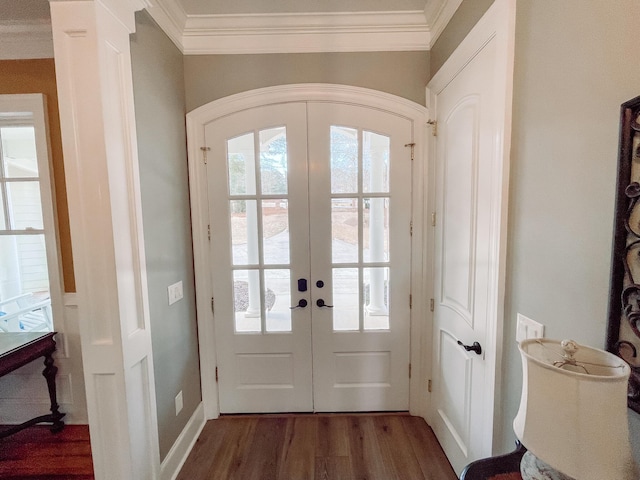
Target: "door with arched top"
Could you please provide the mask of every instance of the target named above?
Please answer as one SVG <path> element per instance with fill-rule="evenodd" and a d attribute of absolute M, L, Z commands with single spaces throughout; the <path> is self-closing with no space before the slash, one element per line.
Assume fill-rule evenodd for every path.
<path fill-rule="evenodd" d="M 222 117 L 205 125 L 210 244 L 220 408 L 223 413 L 256 412 L 408 410 L 409 404 L 412 164 L 411 160 L 412 122 L 406 118 L 376 109 L 340 103 L 304 101 L 255 107 Z"/>

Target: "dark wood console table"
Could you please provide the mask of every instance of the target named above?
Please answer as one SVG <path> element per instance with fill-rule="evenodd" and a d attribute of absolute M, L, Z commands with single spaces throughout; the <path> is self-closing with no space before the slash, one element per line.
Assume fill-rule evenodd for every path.
<path fill-rule="evenodd" d="M 43 374 L 46 380 L 51 404 L 50 414 L 39 416 L 18 425 L 0 431 L 0 438 L 4 438 L 25 428 L 40 423 L 52 423 L 51 432 L 60 432 L 64 427 L 63 418 L 65 414 L 59 412 L 59 406 L 57 402 L 55 377 L 58 369 L 54 364 L 53 354 L 56 348 L 54 336 L 57 332 L 41 333 L 0 333 L 0 377 L 5 375 L 27 364 L 40 357 L 44 357 L 45 368 Z"/>

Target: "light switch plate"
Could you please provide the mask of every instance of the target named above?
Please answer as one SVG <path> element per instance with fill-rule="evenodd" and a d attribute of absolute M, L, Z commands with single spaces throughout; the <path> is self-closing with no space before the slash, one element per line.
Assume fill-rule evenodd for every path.
<path fill-rule="evenodd" d="M 541 324 L 519 313 L 517 315 L 517 322 L 516 341 L 520 342 L 527 339 L 538 338 L 544 337 L 544 325 Z"/>
<path fill-rule="evenodd" d="M 169 305 L 172 305 L 178 301 L 183 298 L 183 286 L 182 281 L 178 282 L 169 286 L 168 287 L 168 301 Z"/>

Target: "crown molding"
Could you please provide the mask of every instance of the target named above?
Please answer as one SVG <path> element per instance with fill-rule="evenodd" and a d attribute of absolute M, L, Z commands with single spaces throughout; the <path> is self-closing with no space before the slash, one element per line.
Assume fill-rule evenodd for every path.
<path fill-rule="evenodd" d="M 423 11 L 344 12 L 336 13 L 198 15 L 187 15 L 179 0 L 137 0 L 145 2 L 148 12 L 183 54 L 229 54 L 274 53 L 338 52 L 395 51 L 422 51 L 430 49 L 460 6 L 463 0 L 428 0 Z"/>
<path fill-rule="evenodd" d="M 0 22 L 0 60 L 32 59 L 41 58 L 53 58 L 54 54 L 53 47 L 51 23 L 47 20 L 35 22 Z"/>
<path fill-rule="evenodd" d="M 280 53 L 369 51 L 428 50 L 430 37 L 423 11 L 400 12 L 311 13 L 301 14 L 208 15 L 188 16 L 182 38 L 183 52 L 187 54 L 209 54 Z"/>

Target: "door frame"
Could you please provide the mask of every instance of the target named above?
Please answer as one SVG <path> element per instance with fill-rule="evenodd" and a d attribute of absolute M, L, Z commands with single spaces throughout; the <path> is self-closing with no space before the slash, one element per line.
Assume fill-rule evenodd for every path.
<path fill-rule="evenodd" d="M 499 432 L 502 422 L 495 416 L 500 410 L 501 375 L 504 339 L 503 340 L 507 250 L 509 181 L 512 112 L 514 47 L 515 43 L 515 22 L 516 0 L 496 0 L 429 82 L 426 89 L 427 107 L 437 116 L 437 96 L 484 47 L 490 40 L 495 39 L 497 47 L 495 65 L 496 81 L 494 85 L 496 102 L 493 106 L 494 122 L 493 128 L 496 148 L 492 167 L 495 180 L 492 186 L 491 199 L 491 252 L 488 311 L 487 338 L 484 346 L 487 378 L 483 401 L 491 415 L 484 415 L 482 456 L 491 457 L 500 444 Z M 428 186 L 430 211 L 436 212 L 435 184 L 436 141 L 432 141 L 429 149 L 428 176 L 431 180 Z M 431 238 L 427 257 L 434 258 L 435 242 Z M 430 410 L 428 414 L 428 422 L 438 413 Z M 437 360 L 432 356 L 431 365 Z M 437 354 L 434 348 L 431 355 Z"/>
<path fill-rule="evenodd" d="M 216 381 L 216 343 L 212 304 L 212 289 L 209 258 L 207 176 L 205 170 L 206 153 L 205 146 L 205 125 L 230 114 L 256 107 L 282 103 L 314 101 L 350 104 L 377 109 L 409 119 L 413 126 L 414 159 L 413 166 L 413 219 L 411 288 L 413 297 L 410 332 L 412 373 L 410 380 L 410 413 L 426 417 L 428 409 L 427 378 L 429 367 L 428 349 L 430 338 L 430 326 L 424 318 L 426 303 L 425 287 L 426 271 L 423 252 L 425 251 L 423 226 L 426 178 L 427 109 L 423 106 L 398 96 L 366 88 L 332 84 L 294 84 L 262 88 L 233 95 L 208 103 L 188 113 L 186 117 L 188 157 L 196 297 L 196 306 L 199 340 L 202 391 L 205 419 L 213 419 L 219 417 L 218 389 Z"/>

